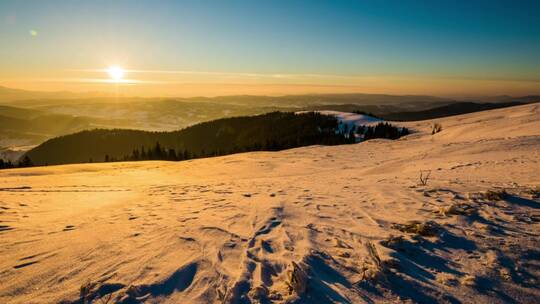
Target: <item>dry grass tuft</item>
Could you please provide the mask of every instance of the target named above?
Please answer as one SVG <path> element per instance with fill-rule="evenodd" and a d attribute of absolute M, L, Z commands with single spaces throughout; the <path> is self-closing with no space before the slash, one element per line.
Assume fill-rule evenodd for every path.
<path fill-rule="evenodd" d="M 382 261 L 375 246 L 371 241 L 366 241 L 365 245 L 368 255 L 364 260 L 363 265 L 361 270 L 362 274 L 362 280 L 373 280 L 380 276 L 384 270 Z"/>
<path fill-rule="evenodd" d="M 499 265 L 499 254 L 497 251 L 493 250 L 488 250 L 485 254 L 485 260 L 486 266 L 491 267 L 489 268 L 494 268 Z"/>
<path fill-rule="evenodd" d="M 445 285 L 452 286 L 457 285 L 458 281 L 455 276 L 449 273 L 440 272 L 442 273 L 436 273 L 436 281 L 440 283 Z"/>
<path fill-rule="evenodd" d="M 390 235 L 385 239 L 381 241 L 381 245 L 382 245 L 388 248 L 394 248 L 399 247 L 402 243 L 403 245 L 404 240 L 403 236 L 398 236 Z"/>
<path fill-rule="evenodd" d="M 492 201 L 499 201 L 503 200 L 508 197 L 508 192 L 507 194 L 506 190 L 502 189 L 503 190 L 490 190 L 486 192 L 482 195 L 484 199 Z"/>
<path fill-rule="evenodd" d="M 262 300 L 267 298 L 268 296 L 269 291 L 268 290 L 266 287 L 261 285 L 251 289 L 249 292 L 250 299 L 251 298 L 252 298 L 256 300 L 262 301 Z"/>
<path fill-rule="evenodd" d="M 93 282 L 89 279 L 87 282 L 81 285 L 80 289 L 79 302 L 83 304 L 90 304 L 94 303 L 105 304 L 112 303 L 113 295 L 114 294 L 110 293 L 101 297 L 97 303 L 96 299 L 99 297 L 98 290 L 100 286 L 99 282 Z"/>
<path fill-rule="evenodd" d="M 441 207 L 437 212 L 445 216 L 452 215 L 464 215 L 468 216 L 472 215 L 476 213 L 476 207 L 475 209 L 472 205 L 465 203 L 456 203 L 446 207 Z"/>
<path fill-rule="evenodd" d="M 95 290 L 98 284 L 89 280 L 80 286 L 80 302 L 83 304 L 89 304 L 92 302 L 94 295 Z"/>
<path fill-rule="evenodd" d="M 306 291 L 308 282 L 308 276 L 306 271 L 296 263 L 292 261 L 291 268 L 288 273 L 288 280 L 286 284 L 289 290 L 289 294 L 297 293 L 295 294 L 300 295 Z"/>
<path fill-rule="evenodd" d="M 442 125 L 439 123 L 434 123 L 431 125 L 432 131 L 432 135 L 433 135 L 442 131 Z"/>
<path fill-rule="evenodd" d="M 528 189 L 527 193 L 534 199 L 540 198 L 540 187 L 538 187 L 534 188 Z"/>
<path fill-rule="evenodd" d="M 511 271 L 506 268 L 502 267 L 498 269 L 499 275 L 503 280 L 507 281 L 511 281 Z"/>
<path fill-rule="evenodd" d="M 476 286 L 477 280 L 475 276 L 470 274 L 466 274 L 468 275 L 463 276 L 460 281 L 461 285 L 472 287 Z"/>
<path fill-rule="evenodd" d="M 415 234 L 428 237 L 432 236 L 436 236 L 439 229 L 439 225 L 432 221 L 425 222 L 423 223 L 419 221 L 410 221 L 403 224 L 393 224 L 391 228 L 396 229 L 402 232 Z"/>

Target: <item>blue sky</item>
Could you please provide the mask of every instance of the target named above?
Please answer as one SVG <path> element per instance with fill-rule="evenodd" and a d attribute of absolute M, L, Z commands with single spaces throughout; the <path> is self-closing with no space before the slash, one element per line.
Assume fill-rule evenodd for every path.
<path fill-rule="evenodd" d="M 68 77 L 66 70 L 99 69 L 111 64 L 118 64 L 134 70 L 183 71 L 293 75 L 306 74 L 396 78 L 418 78 L 524 82 L 534 90 L 540 81 L 540 1 L 294 1 L 18 1 L 2 0 L 0 6 L 0 85 L 2 80 L 61 79 Z M 330 77 L 319 80 L 326 85 L 339 85 L 339 79 Z M 310 79 L 297 79 L 297 83 L 310 83 Z M 228 79 L 213 79 L 214 82 L 226 82 Z M 209 81 L 195 77 L 193 82 Z"/>

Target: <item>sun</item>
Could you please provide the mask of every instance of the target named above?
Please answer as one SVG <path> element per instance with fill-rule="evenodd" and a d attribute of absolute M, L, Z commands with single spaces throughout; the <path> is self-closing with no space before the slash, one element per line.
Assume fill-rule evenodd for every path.
<path fill-rule="evenodd" d="M 125 72 L 125 70 L 119 66 L 115 65 L 107 68 L 106 70 L 109 75 L 109 76 L 113 81 L 118 82 L 123 79 Z"/>

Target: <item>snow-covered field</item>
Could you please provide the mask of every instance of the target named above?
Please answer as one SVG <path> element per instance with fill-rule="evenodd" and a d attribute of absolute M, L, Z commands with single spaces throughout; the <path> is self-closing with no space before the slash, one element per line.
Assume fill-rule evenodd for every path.
<path fill-rule="evenodd" d="M 418 132 L 395 141 L 371 140 L 360 144 L 328 147 L 314 146 L 278 152 L 259 152 L 181 162 L 140 162 L 72 165 L 6 170 L 0 171 L 0 303 L 80 303 L 84 296 L 88 302 L 107 303 L 374 303 L 540 303 L 540 255 L 540 104 L 522 106 L 439 119 L 443 131 L 431 136 L 431 120 L 401 124 Z M 430 176 L 425 185 L 420 182 L 420 171 Z"/>

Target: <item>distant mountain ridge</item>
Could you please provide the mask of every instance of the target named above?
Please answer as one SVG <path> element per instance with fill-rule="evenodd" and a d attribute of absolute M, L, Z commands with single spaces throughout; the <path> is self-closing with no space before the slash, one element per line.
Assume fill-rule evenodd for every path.
<path fill-rule="evenodd" d="M 155 100 L 171 100 L 191 102 L 217 102 L 242 105 L 249 105 L 282 106 L 285 104 L 299 106 L 305 106 L 309 104 L 345 104 L 349 103 L 358 104 L 381 105 L 412 103 L 449 103 L 458 101 L 477 102 L 488 102 L 492 103 L 505 102 L 522 102 L 527 103 L 536 101 L 540 101 L 540 96 L 535 95 L 523 96 L 510 96 L 506 95 L 469 98 L 451 98 L 426 95 L 402 95 L 355 93 L 323 94 L 307 94 L 274 96 L 256 95 L 232 95 L 208 97 L 201 96 L 189 97 L 146 97 L 114 96 L 114 94 L 103 92 L 79 92 L 61 91 L 51 92 L 16 89 L 0 86 L 0 103 L 8 103 L 18 101 L 43 100 L 43 102 L 61 99 L 103 99 L 103 102 L 115 100 L 120 101 L 137 99 L 142 101 Z"/>

